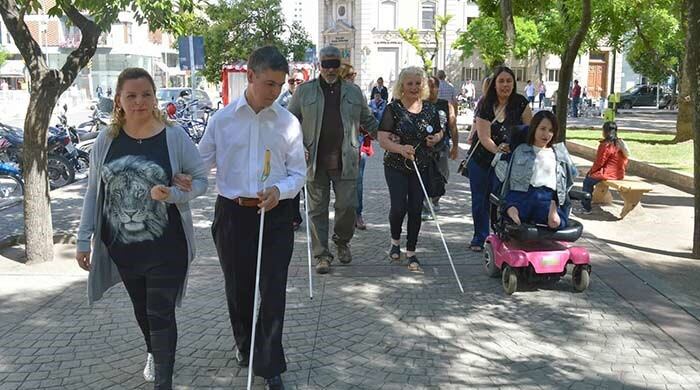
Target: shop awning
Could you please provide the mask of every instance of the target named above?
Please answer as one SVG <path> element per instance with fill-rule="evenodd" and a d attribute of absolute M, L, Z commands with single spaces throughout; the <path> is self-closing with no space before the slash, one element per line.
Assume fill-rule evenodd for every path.
<path fill-rule="evenodd" d="M 7 60 L 0 68 L 0 77 L 24 77 L 25 73 L 25 66 L 23 60 Z"/>

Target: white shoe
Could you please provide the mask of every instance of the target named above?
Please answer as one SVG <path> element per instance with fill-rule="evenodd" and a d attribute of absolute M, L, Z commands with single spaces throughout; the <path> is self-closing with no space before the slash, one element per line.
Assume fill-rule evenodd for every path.
<path fill-rule="evenodd" d="M 143 376 L 146 382 L 154 382 L 155 380 L 155 367 L 153 355 L 150 353 L 148 353 L 147 356 L 145 367 L 143 371 Z"/>

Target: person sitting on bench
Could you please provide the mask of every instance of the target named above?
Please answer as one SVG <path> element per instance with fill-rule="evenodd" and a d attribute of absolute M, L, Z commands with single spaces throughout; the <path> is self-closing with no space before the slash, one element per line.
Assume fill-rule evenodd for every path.
<path fill-rule="evenodd" d="M 553 113 L 543 110 L 534 115 L 529 128 L 527 142 L 517 147 L 510 161 L 509 173 L 504 184 L 503 192 L 505 196 L 504 209 L 508 217 L 516 224 L 524 223 L 528 224 L 545 225 L 553 229 L 560 229 L 568 226 L 568 214 L 569 208 L 568 191 L 572 185 L 577 172 L 563 143 L 554 144 L 559 132 L 557 120 Z"/>
<path fill-rule="evenodd" d="M 583 181 L 583 191 L 587 193 L 592 194 L 595 185 L 602 180 L 621 180 L 624 178 L 630 152 L 623 140 L 617 137 L 617 126 L 615 122 L 606 122 L 603 126 L 603 138 L 598 146 L 596 160 Z M 581 202 L 582 210 L 576 210 L 582 214 L 590 214 L 592 209 L 591 202 L 591 197 Z"/>

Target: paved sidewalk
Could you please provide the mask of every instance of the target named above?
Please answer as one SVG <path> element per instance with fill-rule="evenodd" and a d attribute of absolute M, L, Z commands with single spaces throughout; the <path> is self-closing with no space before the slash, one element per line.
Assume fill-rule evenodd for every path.
<path fill-rule="evenodd" d="M 466 250 L 473 229 L 468 211 L 469 189 L 467 181 L 453 173 L 439 218 L 466 292 L 460 295 L 434 223 L 425 222 L 419 240 L 418 254 L 425 266 L 425 274 L 410 274 L 404 265 L 390 265 L 387 259 L 388 244 L 387 193 L 379 152 L 368 161 L 365 177 L 365 218 L 369 230 L 357 232 L 352 244 L 354 260 L 350 266 L 333 265 L 330 275 L 314 275 L 314 299 L 309 301 L 304 228 L 297 233 L 289 280 L 284 342 L 289 370 L 282 376 L 290 389 L 700 389 L 700 353 L 674 339 L 622 287 L 642 291 L 641 301 L 658 303 L 673 316 L 679 311 L 655 289 L 644 289 L 645 281 L 628 270 L 628 260 L 614 249 L 602 254 L 607 244 L 588 234 L 582 243 L 592 251 L 594 271 L 590 288 L 582 294 L 573 293 L 568 276 L 554 286 L 529 288 L 510 297 L 504 296 L 499 280 L 488 278 L 483 271 L 481 257 Z M 70 260 L 28 268 L 0 260 L 0 389 L 148 389 L 141 376 L 145 349 L 123 286 L 117 286 L 91 308 L 85 302 L 85 276 Z M 209 231 L 215 195 L 212 189 L 193 204 L 199 256 L 192 267 L 188 296 L 178 311 L 179 338 L 175 382 L 176 389 L 244 389 L 247 372 L 234 364 L 233 340 L 227 316 L 222 277 Z M 54 227 L 69 232 L 77 227 L 83 190 L 81 181 L 54 194 Z M 0 237 L 20 230 L 21 210 L 18 206 L 2 213 Z M 256 377 L 256 388 L 262 388 L 262 380 Z M 69 250 L 61 256 L 70 259 Z"/>

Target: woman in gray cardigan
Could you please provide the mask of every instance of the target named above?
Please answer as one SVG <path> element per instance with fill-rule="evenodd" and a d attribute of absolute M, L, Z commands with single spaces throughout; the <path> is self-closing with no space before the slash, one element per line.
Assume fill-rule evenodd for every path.
<path fill-rule="evenodd" d="M 207 191 L 207 172 L 196 147 L 182 129 L 169 126 L 158 109 L 153 78 L 142 68 L 127 68 L 120 75 L 117 84 L 112 125 L 110 129 L 99 134 L 91 152 L 88 189 L 85 195 L 79 230 L 76 258 L 81 268 L 89 271 L 88 286 L 89 303 L 99 300 L 108 288 L 122 280 L 132 301 L 136 318 L 144 337 L 147 348 L 146 365 L 143 372 L 145 380 L 155 382 L 154 389 L 171 389 L 177 336 L 175 305 L 179 305 L 185 290 L 188 267 L 195 255 L 193 222 L 188 202 Z M 173 179 L 178 173 L 191 177 L 191 187 L 184 191 L 173 185 Z"/>

